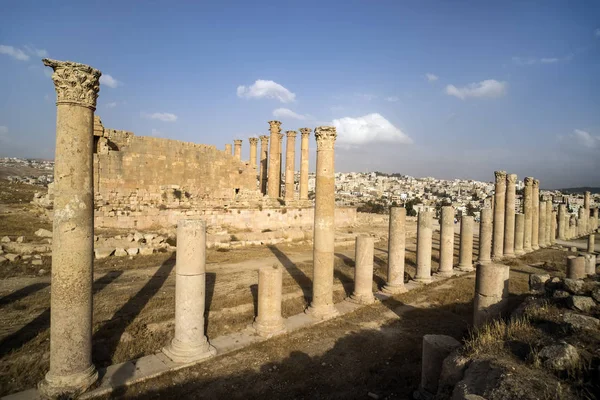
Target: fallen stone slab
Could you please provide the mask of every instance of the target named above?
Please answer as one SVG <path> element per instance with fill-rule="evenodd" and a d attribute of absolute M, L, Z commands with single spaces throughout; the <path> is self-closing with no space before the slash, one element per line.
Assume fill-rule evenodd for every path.
<path fill-rule="evenodd" d="M 589 330 L 594 331 L 600 328 L 600 320 L 596 318 L 584 315 L 579 314 L 574 312 L 566 312 L 563 317 L 563 321 L 569 325 L 574 329 L 579 330 Z"/>
<path fill-rule="evenodd" d="M 96 260 L 97 259 L 101 259 L 106 258 L 112 255 L 115 249 L 106 247 L 101 247 L 99 248 L 95 248 L 94 251 Z"/>
<path fill-rule="evenodd" d="M 123 248 L 116 248 L 114 252 L 114 256 L 121 257 L 126 256 L 128 255 L 127 251 Z"/>
<path fill-rule="evenodd" d="M 46 229 L 40 228 L 33 234 L 36 236 L 44 238 L 52 238 L 52 232 Z"/>
<path fill-rule="evenodd" d="M 573 369 L 579 364 L 580 360 L 579 353 L 575 347 L 566 343 L 561 343 L 561 344 L 546 346 L 538 354 L 543 365 L 547 368 L 554 371 L 561 371 Z"/>
<path fill-rule="evenodd" d="M 7 236 L 5 236 L 0 239 L 1 244 L 2 243 L 10 243 L 11 241 L 11 239 Z"/>
<path fill-rule="evenodd" d="M 51 246 L 46 244 L 24 243 L 9 242 L 11 243 L 6 243 L 2 246 L 6 252 L 9 252 L 23 255 L 28 254 L 42 253 L 46 253 L 51 251 Z"/>
<path fill-rule="evenodd" d="M 21 257 L 20 255 L 11 253 L 7 253 L 5 256 L 5 257 L 8 261 L 13 262 L 18 261 Z"/>
<path fill-rule="evenodd" d="M 568 303 L 570 308 L 584 312 L 588 312 L 597 305 L 591 297 L 583 296 L 572 296 L 568 299 Z"/>
<path fill-rule="evenodd" d="M 139 251 L 139 248 L 135 247 L 136 248 L 128 248 L 126 251 L 128 255 L 137 255 Z"/>
<path fill-rule="evenodd" d="M 9 262 L 7 258 L 0 256 L 0 266 L 4 264 Z"/>
<path fill-rule="evenodd" d="M 150 247 L 141 247 L 139 250 L 139 254 L 142 255 L 152 255 L 154 251 L 154 248 Z"/>

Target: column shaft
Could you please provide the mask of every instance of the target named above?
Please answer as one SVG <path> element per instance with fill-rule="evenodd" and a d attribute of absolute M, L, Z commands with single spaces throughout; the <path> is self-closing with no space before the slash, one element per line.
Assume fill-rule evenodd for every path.
<path fill-rule="evenodd" d="M 525 254 L 524 249 L 524 215 L 519 213 L 515 215 L 515 255 L 519 256 Z"/>
<path fill-rule="evenodd" d="M 481 264 L 491 263 L 492 230 L 492 208 L 483 208 L 481 211 L 480 225 L 479 238 L 479 253 L 478 262 Z"/>
<path fill-rule="evenodd" d="M 269 136 L 265 135 L 261 135 L 260 138 L 261 142 L 260 157 L 260 180 L 261 192 L 263 195 L 267 195 L 268 168 L 268 156 Z"/>
<path fill-rule="evenodd" d="M 545 239 L 546 237 L 546 201 L 540 201 L 539 206 L 539 220 L 538 227 L 539 225 L 538 232 L 538 244 L 540 248 L 546 247 Z"/>
<path fill-rule="evenodd" d="M 473 226 L 474 220 L 472 216 L 463 216 L 461 220 L 460 237 L 460 243 L 459 264 L 458 269 L 462 271 L 473 271 Z"/>
<path fill-rule="evenodd" d="M 239 160 L 241 160 L 241 154 L 242 140 L 238 139 L 237 139 L 235 140 L 234 141 L 234 157 L 238 159 Z"/>
<path fill-rule="evenodd" d="M 295 145 L 296 131 L 287 131 L 286 133 L 287 139 L 286 148 L 285 191 L 285 200 L 290 201 L 294 200 L 294 192 L 295 187 L 294 183 L 295 163 Z"/>
<path fill-rule="evenodd" d="M 498 259 L 503 257 L 505 220 L 506 173 L 505 171 L 495 171 L 495 183 L 494 206 L 493 238 L 492 247 L 492 259 Z"/>
<path fill-rule="evenodd" d="M 523 209 L 524 217 L 524 251 L 527 253 L 532 251 L 532 239 L 533 217 L 533 203 L 532 194 L 533 178 L 527 176 L 524 180 Z"/>
<path fill-rule="evenodd" d="M 421 211 L 418 215 L 417 236 L 416 273 L 414 281 L 421 283 L 428 283 L 432 281 L 431 274 L 432 237 L 432 224 L 433 214 L 429 211 Z"/>
<path fill-rule="evenodd" d="M 301 136 L 301 158 L 300 181 L 299 195 L 300 200 L 308 200 L 308 185 L 309 163 L 309 137 L 311 130 L 310 128 L 300 128 Z"/>
<path fill-rule="evenodd" d="M 255 170 L 257 167 L 257 147 L 258 139 L 254 137 L 250 137 L 252 138 L 249 138 L 250 150 L 250 156 L 249 161 L 250 159 L 250 164 Z"/>
<path fill-rule="evenodd" d="M 440 223 L 440 258 L 438 274 L 442 276 L 453 276 L 454 246 L 454 208 L 451 206 L 444 206 L 441 208 Z"/>
<path fill-rule="evenodd" d="M 508 174 L 506 178 L 506 187 L 505 210 L 504 240 L 504 245 L 503 250 L 504 256 L 510 258 L 515 256 L 514 249 L 515 215 L 515 209 L 516 191 L 515 186 L 517 178 L 517 174 Z"/>
<path fill-rule="evenodd" d="M 257 314 L 253 326 L 260 336 L 269 337 L 277 333 L 283 332 L 285 329 L 284 320 L 282 316 L 282 268 L 278 266 L 263 267 L 258 270 L 258 305 Z"/>
<path fill-rule="evenodd" d="M 406 291 L 404 284 L 405 258 L 405 237 L 406 209 L 402 207 L 390 207 L 388 245 L 388 261 L 387 282 L 382 291 L 392 294 L 401 293 Z"/>
<path fill-rule="evenodd" d="M 350 301 L 361 304 L 372 304 L 375 300 L 372 289 L 373 277 L 374 243 L 373 237 L 362 235 L 364 236 L 357 236 L 355 244 L 355 260 L 354 283 L 354 293 L 347 299 Z"/>
<path fill-rule="evenodd" d="M 557 221 L 557 211 L 552 211 L 551 220 L 551 233 L 550 244 L 553 245 L 556 243 Z"/>
<path fill-rule="evenodd" d="M 558 208 L 558 221 L 557 219 L 558 227 L 558 239 L 561 240 L 566 240 L 566 233 L 568 225 L 566 219 L 566 205 L 564 204 L 560 204 Z"/>
<path fill-rule="evenodd" d="M 539 215 L 540 211 L 539 207 L 540 203 L 539 194 L 539 180 L 534 179 L 532 189 L 532 234 L 531 245 L 533 250 L 539 250 Z"/>
<path fill-rule="evenodd" d="M 280 147 L 280 143 L 279 134 L 281 122 L 277 121 L 270 121 L 270 140 L 269 157 L 268 180 L 268 196 L 274 199 L 279 198 L 281 171 L 280 155 L 279 151 Z"/>

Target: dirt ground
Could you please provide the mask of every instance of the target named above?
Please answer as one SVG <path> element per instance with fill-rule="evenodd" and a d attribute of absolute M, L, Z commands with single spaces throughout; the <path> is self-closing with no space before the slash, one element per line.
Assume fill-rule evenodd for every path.
<path fill-rule="evenodd" d="M 282 336 L 209 361 L 200 365 L 122 390 L 117 395 L 132 398 L 362 398 L 371 393 L 384 398 L 408 398 L 418 386 L 420 377 L 421 339 L 424 334 L 443 333 L 462 339 L 467 334 L 472 311 L 474 278 L 473 274 L 431 285 L 310 328 Z M 148 256 L 103 259 L 95 263 L 94 287 L 93 361 L 98 368 L 153 353 L 167 343 L 173 336 L 175 253 L 160 253 Z M 312 278 L 312 246 L 287 244 L 225 251 L 209 250 L 207 256 L 206 328 L 209 339 L 243 329 L 252 322 L 255 313 L 257 290 L 257 268 L 278 263 L 285 267 L 283 313 L 286 317 L 303 311 L 310 297 Z M 43 267 L 47 271 L 40 276 L 35 269 L 15 268 L 0 281 L 0 396 L 36 386 L 48 368 L 49 341 L 50 257 L 45 257 Z M 541 250 L 512 261 L 510 290 L 516 304 L 527 290 L 528 273 L 543 269 L 562 274 L 568 253 L 556 250 Z M 49 228 L 49 222 L 42 221 L 19 201 L 2 203 L 0 211 L 0 235 L 24 235 L 26 240 L 40 227 Z M 354 249 L 349 246 L 337 248 L 334 278 L 334 299 L 341 302 L 352 290 Z M 387 242 L 376 243 L 374 290 L 384 284 Z M 406 279 L 415 275 L 415 239 L 407 240 Z M 434 233 L 433 270 L 437 270 L 439 238 Z M 386 226 L 355 227 L 353 231 L 386 230 Z M 547 262 L 543 267 L 534 268 L 526 265 L 538 262 Z M 458 239 L 455 245 L 456 259 L 458 254 Z M 414 233 L 414 221 L 408 229 Z"/>

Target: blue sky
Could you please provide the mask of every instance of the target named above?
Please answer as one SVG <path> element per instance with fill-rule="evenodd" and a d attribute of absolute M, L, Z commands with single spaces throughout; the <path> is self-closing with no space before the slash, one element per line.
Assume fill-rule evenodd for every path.
<path fill-rule="evenodd" d="M 600 184 L 600 3 L 596 1 L 510 1 L 494 2 L 468 1 L 337 1 L 279 2 L 135 2 L 1 1 L 0 26 L 0 156 L 53 157 L 55 130 L 55 94 L 48 68 L 43 67 L 40 56 L 86 63 L 101 70 L 104 75 L 96 112 L 107 127 L 180 140 L 217 145 L 218 149 L 236 139 L 267 133 L 269 119 L 281 119 L 283 131 L 334 123 L 338 130 L 336 171 L 388 171 L 420 176 L 492 180 L 494 169 L 504 169 L 522 176 L 537 176 L 545 188 Z M 248 142 L 244 141 L 243 158 L 248 158 Z M 313 163 L 316 144 L 311 140 Z"/>

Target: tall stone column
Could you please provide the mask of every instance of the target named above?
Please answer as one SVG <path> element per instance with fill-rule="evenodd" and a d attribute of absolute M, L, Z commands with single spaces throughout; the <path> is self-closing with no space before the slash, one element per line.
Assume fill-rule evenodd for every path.
<path fill-rule="evenodd" d="M 241 149 L 243 140 L 237 139 L 235 140 L 234 141 L 234 157 L 238 159 L 239 160 L 241 160 Z"/>
<path fill-rule="evenodd" d="M 538 250 L 539 248 L 539 207 L 540 203 L 539 194 L 539 180 L 534 179 L 532 189 L 532 234 L 531 245 L 533 250 Z"/>
<path fill-rule="evenodd" d="M 210 357 L 216 354 L 215 348 L 210 345 L 204 333 L 204 322 L 206 287 L 206 229 L 205 222 L 201 220 L 180 220 L 177 225 L 177 241 L 175 291 L 175 333 L 171 343 L 162 350 L 164 354 L 176 363 L 187 363 Z"/>
<path fill-rule="evenodd" d="M 586 209 L 582 207 L 578 210 L 577 229 L 577 237 L 582 237 L 585 233 Z"/>
<path fill-rule="evenodd" d="M 432 223 L 433 215 L 431 211 L 420 211 L 418 215 L 417 236 L 416 272 L 414 280 L 419 283 L 428 283 L 432 281 L 431 274 L 432 239 Z"/>
<path fill-rule="evenodd" d="M 557 221 L 557 211 L 552 211 L 551 220 L 551 233 L 550 244 L 553 245 L 556 243 Z"/>
<path fill-rule="evenodd" d="M 279 137 L 279 156 L 280 160 L 279 167 L 279 196 L 281 199 L 282 195 L 282 183 L 281 178 L 283 174 L 283 140 L 284 134 L 280 132 Z"/>
<path fill-rule="evenodd" d="M 546 234 L 545 243 L 547 247 L 552 245 L 551 239 L 555 234 L 551 223 L 552 221 L 552 216 L 553 208 L 552 201 L 550 200 L 546 200 Z"/>
<path fill-rule="evenodd" d="M 474 218 L 471 216 L 463 216 L 461 220 L 460 235 L 459 262 L 458 269 L 461 271 L 473 271 L 473 228 Z"/>
<path fill-rule="evenodd" d="M 259 137 L 261 142 L 260 155 L 260 175 L 259 173 L 260 178 L 261 192 L 265 196 L 267 193 L 268 165 L 268 156 L 269 136 L 265 135 L 262 135 Z"/>
<path fill-rule="evenodd" d="M 270 140 L 269 157 L 268 180 L 268 196 L 274 199 L 279 198 L 281 173 L 280 166 L 281 168 L 280 157 L 280 136 L 279 136 L 281 121 L 269 121 L 270 127 Z"/>
<path fill-rule="evenodd" d="M 564 204 L 560 204 L 558 208 L 558 218 L 557 223 L 558 221 L 558 239 L 561 240 L 566 240 L 566 232 L 568 228 L 568 225 L 566 217 L 567 213 L 566 212 L 566 205 Z"/>
<path fill-rule="evenodd" d="M 285 327 L 284 320 L 282 316 L 282 269 L 279 266 L 263 267 L 258 270 L 259 279 L 258 290 L 258 299 L 257 316 L 253 324 L 254 328 L 259 335 L 265 337 L 269 337 L 281 332 L 285 331 Z"/>
<path fill-rule="evenodd" d="M 230 144 L 225 144 L 225 153 L 228 155 L 232 155 L 232 145 Z"/>
<path fill-rule="evenodd" d="M 584 203 L 585 215 L 584 230 L 584 234 L 588 234 L 590 226 L 589 220 L 590 216 L 590 210 L 591 194 L 589 191 L 585 191 L 584 194 Z"/>
<path fill-rule="evenodd" d="M 491 263 L 492 230 L 492 208 L 483 208 L 481 211 L 480 225 L 479 238 L 479 253 L 478 262 L 481 264 L 486 264 Z"/>
<path fill-rule="evenodd" d="M 372 289 L 373 279 L 374 237 L 362 235 L 356 237 L 355 248 L 355 259 L 354 282 L 354 292 L 347 300 L 360 304 L 372 304 L 375 300 Z"/>
<path fill-rule="evenodd" d="M 539 206 L 538 239 L 538 247 L 542 248 L 546 247 L 545 239 L 546 237 L 546 201 L 540 201 Z"/>
<path fill-rule="evenodd" d="M 524 239 L 524 215 L 519 213 L 515 215 L 515 255 L 519 256 L 525 254 L 523 247 Z"/>
<path fill-rule="evenodd" d="M 258 138 L 254 137 L 250 137 L 252 138 L 249 138 L 250 150 L 250 164 L 255 170 L 257 167 L 257 148 Z"/>
<path fill-rule="evenodd" d="M 404 284 L 405 260 L 405 241 L 406 209 L 402 207 L 390 207 L 388 245 L 388 262 L 387 281 L 383 289 L 383 292 L 391 294 L 403 293 L 407 291 Z"/>
<path fill-rule="evenodd" d="M 533 193 L 532 189 L 533 187 L 533 177 L 525 177 L 524 182 L 523 206 L 524 218 L 524 251 L 527 253 L 532 251 L 532 240 L 533 218 L 533 201 L 532 197 Z"/>
<path fill-rule="evenodd" d="M 326 319 L 334 316 L 338 313 L 333 303 L 334 242 L 335 227 L 334 223 L 335 197 L 334 152 L 334 146 L 337 135 L 335 127 L 323 126 L 315 128 L 315 135 L 317 146 L 315 204 L 314 217 L 313 264 L 313 286 L 312 301 L 307 313 L 318 319 Z"/>
<path fill-rule="evenodd" d="M 499 259 L 503 257 L 504 241 L 505 210 L 506 180 L 506 171 L 495 171 L 495 183 L 494 206 L 493 236 L 492 249 L 492 259 Z"/>
<path fill-rule="evenodd" d="M 286 148 L 285 191 L 285 200 L 290 201 L 294 200 L 294 192 L 295 187 L 294 183 L 295 163 L 295 139 L 298 132 L 292 131 L 287 131 L 286 133 L 287 139 Z"/>
<path fill-rule="evenodd" d="M 443 206 L 441 209 L 440 224 L 440 255 L 439 268 L 437 273 L 442 276 L 450 276 L 454 275 L 453 269 L 454 253 L 454 208 L 451 206 Z"/>
<path fill-rule="evenodd" d="M 588 235 L 587 252 L 590 253 L 594 253 L 595 251 L 595 236 L 593 233 Z"/>
<path fill-rule="evenodd" d="M 308 185 L 309 163 L 309 137 L 311 132 L 311 128 L 300 128 L 301 136 L 301 162 L 300 177 L 299 200 L 308 200 Z"/>
<path fill-rule="evenodd" d="M 50 369 L 38 386 L 41 393 L 48 397 L 75 397 L 91 386 L 98 378 L 97 372 L 92 362 L 92 324 L 93 306 L 92 295 L 94 244 L 93 133 L 94 114 L 99 88 L 100 71 L 89 66 L 73 62 L 44 59 L 43 64 L 54 69 L 52 77 L 57 95 L 57 108 L 54 198 L 51 286 L 50 330 Z"/>
<path fill-rule="evenodd" d="M 515 256 L 514 249 L 515 217 L 515 209 L 516 191 L 515 186 L 517 178 L 517 174 L 508 174 L 506 178 L 505 218 L 504 233 L 504 245 L 503 252 L 505 257 L 511 258 Z"/>

